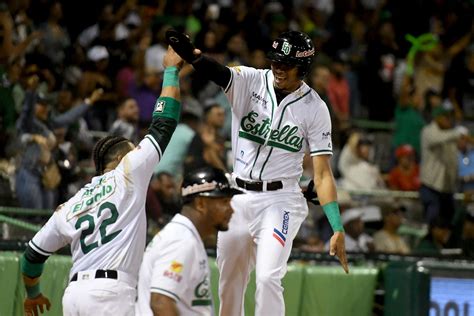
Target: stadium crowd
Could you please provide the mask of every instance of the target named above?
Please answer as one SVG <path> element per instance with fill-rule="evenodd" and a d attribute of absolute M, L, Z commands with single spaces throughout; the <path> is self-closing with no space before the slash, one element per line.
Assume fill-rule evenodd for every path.
<path fill-rule="evenodd" d="M 52 210 L 73 195 L 93 174 L 90 156 L 95 139 L 108 134 L 121 135 L 136 142 L 150 123 L 150 114 L 160 93 L 163 72 L 162 59 L 166 51 L 164 33 L 170 26 L 186 32 L 203 52 L 229 66 L 245 65 L 260 68 L 270 67 L 265 55 L 273 37 L 288 29 L 300 30 L 310 35 L 318 49 L 312 70 L 306 79 L 326 103 L 332 115 L 334 154 L 332 161 L 341 193 L 339 197 L 348 251 L 435 254 L 443 253 L 443 248 L 460 248 L 466 256 L 474 257 L 474 141 L 470 134 L 474 127 L 474 3 L 470 1 L 347 0 L 239 1 L 167 1 L 161 0 L 87 1 L 22 0 L 0 2 L 0 205 Z M 231 110 L 223 91 L 185 67 L 180 74 L 183 102 L 182 117 L 165 155 L 156 169 L 148 190 L 147 209 L 151 230 L 161 228 L 180 208 L 179 183 L 185 171 L 207 164 L 231 172 L 230 156 Z M 331 230 L 316 205 L 301 230 L 297 246 L 308 251 L 323 251 Z M 419 199 L 395 198 L 387 195 L 371 198 L 353 191 L 372 191 L 381 189 L 419 192 Z M 312 171 L 308 160 L 300 182 L 304 191 Z M 465 193 L 462 203 L 454 199 L 454 193 Z"/>

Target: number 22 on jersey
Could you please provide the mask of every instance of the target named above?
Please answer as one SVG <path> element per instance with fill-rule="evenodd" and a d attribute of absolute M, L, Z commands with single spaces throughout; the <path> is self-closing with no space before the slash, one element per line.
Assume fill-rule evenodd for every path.
<path fill-rule="evenodd" d="M 119 214 L 116 207 L 113 203 L 109 202 L 105 202 L 99 206 L 99 210 L 97 214 L 97 220 L 99 220 L 101 215 L 104 210 L 110 210 L 110 217 L 106 218 L 100 223 L 99 228 L 101 238 L 100 239 L 100 245 L 98 240 L 86 245 L 85 238 L 93 233 L 95 229 L 96 225 L 96 220 L 93 215 L 87 214 L 79 217 L 75 225 L 76 230 L 82 229 L 80 239 L 81 249 L 84 254 L 88 253 L 95 248 L 107 243 L 114 239 L 121 231 L 121 230 L 116 231 L 112 233 L 107 234 L 107 226 L 113 224 L 117 221 Z M 82 222 L 87 222 L 86 229 L 82 228 Z"/>

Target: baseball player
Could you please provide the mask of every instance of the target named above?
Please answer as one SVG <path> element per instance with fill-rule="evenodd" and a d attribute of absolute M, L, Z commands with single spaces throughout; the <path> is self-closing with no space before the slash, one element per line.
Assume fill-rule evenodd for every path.
<path fill-rule="evenodd" d="M 145 200 L 148 185 L 153 171 L 168 143 L 177 124 L 180 111 L 180 97 L 178 81 L 178 72 L 184 61 L 169 47 L 163 61 L 165 69 L 162 93 L 157 101 L 148 133 L 136 148 L 130 141 L 122 137 L 109 136 L 102 139 L 94 146 L 93 155 L 97 175 L 72 198 L 58 207 L 44 227 L 33 237 L 21 259 L 21 267 L 27 294 L 24 305 L 26 315 L 35 315 L 50 307 L 48 299 L 42 295 L 39 282 L 44 263 L 51 254 L 70 243 L 73 265 L 70 272 L 70 282 L 63 296 L 63 315 L 134 315 L 138 271 L 145 246 L 146 231 Z"/>
<path fill-rule="evenodd" d="M 328 109 L 317 93 L 302 80 L 308 72 L 315 52 L 311 39 L 305 34 L 294 31 L 284 33 L 274 40 L 268 54 L 272 69 L 260 70 L 241 66 L 228 68 L 205 56 L 193 46 L 187 37 L 173 30 L 168 30 L 167 35 L 169 43 L 182 58 L 191 64 L 199 74 L 223 88 L 232 106 L 233 119 L 232 130 L 233 177 L 239 187 L 245 190 L 246 194 L 235 196 L 231 203 L 234 213 L 227 232 L 220 232 L 218 236 L 217 262 L 220 273 L 219 290 L 221 315 L 243 315 L 243 299 L 250 272 L 256 268 L 256 315 L 285 315 L 285 310 L 281 280 L 285 274 L 293 240 L 308 211 L 306 201 L 297 182 L 302 173 L 302 161 L 306 150 L 312 154 L 315 187 L 321 204 L 334 231 L 330 241 L 330 254 L 338 257 L 345 271 L 348 272 L 344 241 L 344 235 L 339 213 L 335 184 L 329 161 L 332 154 L 330 117 Z"/>
<path fill-rule="evenodd" d="M 157 234 L 147 247 L 140 270 L 138 288 L 138 300 L 136 306 L 136 314 L 141 316 L 154 315 L 213 315 L 213 310 L 210 283 L 210 270 L 208 264 L 206 251 L 202 240 L 218 231 L 228 231 L 228 224 L 233 212 L 230 203 L 231 197 L 241 191 L 231 188 L 229 182 L 223 171 L 210 167 L 204 167 L 195 170 L 186 175 L 183 181 L 182 192 L 184 207 L 180 214 L 175 215 L 171 221 L 161 232 Z"/>

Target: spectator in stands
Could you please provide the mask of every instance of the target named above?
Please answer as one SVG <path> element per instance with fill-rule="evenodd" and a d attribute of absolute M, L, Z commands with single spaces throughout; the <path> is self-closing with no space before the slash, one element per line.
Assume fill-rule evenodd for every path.
<path fill-rule="evenodd" d="M 364 84 L 363 95 L 369 111 L 369 119 L 380 121 L 388 121 L 392 120 L 395 107 L 395 101 L 393 93 L 394 77 L 394 71 L 397 65 L 397 61 L 400 56 L 399 46 L 396 40 L 396 31 L 392 22 L 388 20 L 380 21 L 380 23 L 377 28 L 377 35 L 368 44 L 366 59 L 367 63 L 367 68 L 364 73 L 365 77 L 360 80 Z"/>
<path fill-rule="evenodd" d="M 101 33 L 113 31 L 115 28 L 117 21 L 117 17 L 114 13 L 113 5 L 108 3 L 109 4 L 104 5 L 99 15 L 96 23 L 88 27 L 81 32 L 78 37 L 78 41 L 79 45 L 87 50 L 96 40 L 100 37 Z M 115 34 L 113 34 L 113 38 L 115 39 Z"/>
<path fill-rule="evenodd" d="M 390 172 L 388 178 L 388 182 L 389 188 L 394 190 L 409 191 L 416 191 L 420 188 L 419 167 L 415 160 L 415 151 L 411 145 L 406 144 L 400 146 L 396 149 L 395 153 L 397 160 L 397 165 Z"/>
<path fill-rule="evenodd" d="M 472 43 L 466 50 L 455 59 L 451 65 L 451 67 L 446 74 L 445 83 L 445 88 L 448 94 L 449 99 L 456 107 L 456 109 L 462 109 L 463 115 L 470 119 L 474 118 L 474 43 Z"/>
<path fill-rule="evenodd" d="M 350 135 L 347 141 L 342 150 L 338 163 L 338 171 L 342 177 L 346 176 L 347 172 L 348 172 L 349 168 L 356 164 L 359 160 L 357 153 L 357 147 L 359 140 L 362 136 L 362 133 L 358 132 L 354 132 L 350 134 Z"/>
<path fill-rule="evenodd" d="M 225 120 L 224 110 L 214 99 L 210 99 L 204 102 L 204 121 L 197 134 L 191 142 L 187 156 L 185 160 L 185 171 L 208 165 L 223 170 L 227 169 L 226 165 L 225 154 L 224 139 L 219 134 L 219 130 L 223 127 Z"/>
<path fill-rule="evenodd" d="M 402 83 L 400 91 L 400 95 L 397 106 L 395 110 L 395 127 L 392 146 L 396 148 L 402 145 L 407 144 L 411 145 L 415 151 L 418 159 L 421 153 L 420 141 L 421 131 L 426 124 L 421 112 L 421 99 L 415 88 L 411 79 L 407 76 L 405 76 Z"/>
<path fill-rule="evenodd" d="M 189 150 L 190 145 L 194 138 L 199 128 L 200 121 L 203 115 L 203 111 L 200 104 L 194 99 L 189 97 L 182 100 L 182 111 L 180 123 L 179 122 L 166 150 L 160 162 L 155 169 L 155 173 L 166 172 L 173 174 L 178 182 L 182 179 L 183 175 L 184 160 Z"/>
<path fill-rule="evenodd" d="M 155 24 L 157 25 L 152 26 L 152 33 L 151 44 L 153 44 L 146 49 L 144 59 L 145 57 L 144 63 L 145 69 L 152 69 L 162 73 L 163 69 L 162 62 L 163 57 L 166 53 L 166 49 L 167 45 L 165 43 L 165 37 L 164 39 L 165 31 L 171 26 L 163 26 L 159 24 Z"/>
<path fill-rule="evenodd" d="M 42 33 L 37 31 L 29 32 L 26 30 L 23 31 L 23 38 L 17 35 L 15 31 L 15 22 L 5 2 L 1 2 L 0 5 L 0 65 L 4 65 L 18 58 L 23 58 L 28 48 L 34 43 L 42 37 Z M 18 39 L 17 43 L 14 39 Z"/>
<path fill-rule="evenodd" d="M 474 150 L 471 143 L 470 144 L 467 137 L 461 137 L 458 141 L 458 147 L 459 151 L 458 156 L 458 175 L 460 182 L 460 192 L 470 191 L 474 191 Z"/>
<path fill-rule="evenodd" d="M 119 105 L 117 109 L 117 119 L 112 125 L 109 131 L 110 134 L 116 136 L 121 136 L 126 138 L 133 142 L 134 144 L 138 144 L 139 139 L 138 130 L 139 111 L 137 103 L 134 99 L 128 98 Z"/>
<path fill-rule="evenodd" d="M 49 59 L 55 70 L 57 72 L 61 71 L 66 55 L 67 48 L 70 46 L 70 39 L 67 32 L 60 23 L 63 17 L 62 6 L 61 2 L 57 0 L 50 2 L 48 10 L 49 14 L 46 22 L 41 25 L 39 29 L 43 34 L 42 40 L 39 46 L 39 51 Z"/>
<path fill-rule="evenodd" d="M 399 254 L 407 254 L 411 251 L 408 246 L 401 236 L 398 234 L 398 230 L 402 223 L 404 218 L 403 211 L 402 207 L 387 205 L 382 206 L 383 228 L 375 233 L 373 237 L 375 247 L 375 251 L 379 252 Z"/>
<path fill-rule="evenodd" d="M 346 71 L 346 62 L 340 57 L 334 59 L 332 63 L 330 68 L 331 72 L 327 86 L 327 91 L 331 106 L 339 124 L 337 125 L 339 128 L 343 127 L 347 127 L 348 122 L 350 113 L 349 104 L 350 94 L 349 85 L 345 77 Z"/>
<path fill-rule="evenodd" d="M 101 131 L 107 131 L 115 115 L 113 105 L 116 103 L 110 104 L 109 100 L 114 99 L 114 95 L 111 93 L 112 83 L 107 74 L 107 70 L 109 66 L 109 53 L 106 47 L 102 46 L 94 46 L 87 51 L 88 69 L 83 73 L 80 81 L 78 84 L 78 94 L 80 98 L 85 98 L 96 89 L 102 88 L 105 92 L 99 101 L 100 106 L 94 108 L 87 117 L 88 124 L 91 129 Z"/>
<path fill-rule="evenodd" d="M 372 150 L 373 142 L 369 137 L 363 136 L 358 140 L 355 150 L 356 161 L 348 167 L 344 174 L 341 184 L 345 189 L 357 189 L 368 190 L 384 188 L 385 184 L 379 169 L 376 165 L 370 162 L 370 155 Z"/>
<path fill-rule="evenodd" d="M 15 102 L 15 106 L 18 116 L 21 112 L 25 101 L 26 90 L 28 89 L 28 80 L 34 76 L 38 76 L 38 82 L 36 90 L 39 93 L 47 94 L 53 90 L 54 84 L 54 79 L 48 69 L 41 68 L 36 61 L 26 61 L 22 66 L 22 71 L 20 79 L 13 87 L 12 94 Z"/>
<path fill-rule="evenodd" d="M 329 68 L 327 66 L 323 65 L 316 64 L 312 69 L 310 75 L 307 79 L 308 84 L 316 91 L 321 98 L 326 104 L 333 115 L 332 105 L 330 107 L 330 100 L 328 94 L 328 84 L 331 77 L 331 73 Z"/>
<path fill-rule="evenodd" d="M 107 48 L 103 46 L 95 46 L 87 51 L 87 58 L 89 62 L 89 68 L 83 74 L 78 86 L 78 90 L 79 96 L 84 98 L 88 95 L 94 90 L 98 88 L 107 89 L 111 88 L 112 83 L 107 76 L 107 70 L 109 63 L 109 53 Z"/>
<path fill-rule="evenodd" d="M 20 81 L 21 73 L 21 64 L 20 59 L 18 59 L 7 65 L 6 69 L 2 70 L 0 66 L 0 104 L 2 105 L 0 108 L 0 114 L 2 118 L 1 123 L 1 131 L 13 131 L 17 117 L 15 106 L 15 101 L 13 95 L 13 89 L 16 84 Z"/>
<path fill-rule="evenodd" d="M 52 151 L 52 159 L 56 162 L 60 175 L 60 182 L 57 188 L 57 204 L 61 204 L 65 202 L 77 192 L 73 183 L 79 180 L 80 170 L 77 159 L 78 158 L 76 148 L 71 141 L 66 141 L 67 127 L 63 127 L 61 128 L 57 128 L 53 130 L 56 140 L 56 145 Z"/>
<path fill-rule="evenodd" d="M 463 251 L 463 255 L 470 259 L 474 259 L 474 211 L 473 209 L 468 207 L 467 213 L 465 218 L 463 227 L 462 236 L 461 247 Z"/>
<path fill-rule="evenodd" d="M 249 66 L 250 66 L 257 69 L 268 69 L 268 60 L 266 57 L 265 52 L 261 49 L 256 49 L 251 52 L 249 62 Z"/>
<path fill-rule="evenodd" d="M 423 128 L 421 136 L 421 169 L 420 176 L 421 182 L 420 197 L 424 206 L 424 211 L 425 221 L 428 223 L 440 216 L 444 217 L 447 222 L 451 222 L 455 207 L 453 194 L 456 190 L 457 184 L 458 164 L 458 156 L 457 141 L 462 137 L 467 137 L 468 130 L 463 127 L 454 128 L 453 123 L 453 108 L 450 102 L 444 102 L 442 105 L 433 109 L 433 119 L 431 123 Z"/>
<path fill-rule="evenodd" d="M 345 243 L 346 251 L 351 252 L 364 252 L 364 253 L 373 251 L 374 249 L 373 239 L 369 235 L 364 232 L 364 223 L 362 219 L 363 214 L 361 210 L 357 209 L 347 209 L 342 213 L 341 217 L 341 221 L 344 227 L 345 233 Z M 325 250 L 329 250 L 329 242 L 327 242 L 325 246 Z"/>
<path fill-rule="evenodd" d="M 52 158 L 51 151 L 56 145 L 56 138 L 53 132 L 53 129 L 67 126 L 86 113 L 90 105 L 94 103 L 100 98 L 102 91 L 98 90 L 94 91 L 90 98 L 83 104 L 73 108 L 64 114 L 54 117 L 49 116 L 50 107 L 49 102 L 45 97 L 36 93 L 36 90 L 39 80 L 38 76 L 32 76 L 28 81 L 28 90 L 22 112 L 17 122 L 18 136 L 24 148 L 16 176 L 16 193 L 21 207 L 34 208 L 51 209 L 55 207 L 55 190 L 60 181 L 58 169 L 55 162 Z"/>
<path fill-rule="evenodd" d="M 156 98 L 159 96 L 161 90 L 162 74 L 159 70 L 150 68 L 145 70 L 141 69 L 137 74 L 136 80 L 131 82 L 131 86 L 129 88 L 130 97 L 134 98 L 137 102 L 139 108 L 140 116 L 140 125 L 143 126 L 148 125 L 150 118 L 149 113 L 152 112 L 155 105 Z"/>
<path fill-rule="evenodd" d="M 29 78 L 36 74 L 40 80 L 35 92 L 58 97 L 56 113 L 49 114 L 48 121 L 73 109 L 80 110 L 82 101 L 98 87 L 105 89 L 99 104 L 88 111 L 87 116 L 68 126 L 65 140 L 53 148 L 53 157 L 62 148 L 68 147 L 67 154 L 77 151 L 80 166 L 90 166 L 90 153 L 97 130 L 108 131 L 114 119 L 117 101 L 132 97 L 137 101 L 143 123 L 148 124 L 149 115 L 161 90 L 162 71 L 163 35 L 169 22 L 186 31 L 205 52 L 221 62 L 230 61 L 246 62 L 257 68 L 267 68 L 268 62 L 262 49 L 272 36 L 290 28 L 300 29 L 309 33 L 317 48 L 315 68 L 307 79 L 332 111 L 328 90 L 331 62 L 343 53 L 347 56 L 351 69 L 345 76 L 349 82 L 352 117 L 363 120 L 368 109 L 370 119 L 387 120 L 395 113 L 395 134 L 393 143 L 387 142 L 393 159 L 396 147 L 411 143 L 417 154 L 417 163 L 421 155 L 421 130 L 424 125 L 419 112 L 426 122 L 432 122 L 431 112 L 442 103 L 441 92 L 464 111 L 465 125 L 469 126 L 472 113 L 474 48 L 468 44 L 472 39 L 471 18 L 474 6 L 472 1 L 456 1 L 461 9 L 447 10 L 452 1 L 419 1 L 411 15 L 423 13 L 415 22 L 405 21 L 407 12 L 394 5 L 397 1 L 368 0 L 360 1 L 254 1 L 246 7 L 244 1 L 208 1 L 207 10 L 193 6 L 192 1 L 142 1 L 130 0 L 99 2 L 92 6 L 73 1 L 0 1 L 0 158 L 8 158 L 18 146 L 4 146 L 14 142 L 15 123 L 23 109 Z M 183 75 L 180 79 L 183 92 L 186 78 L 194 89 L 187 95 L 183 94 L 183 120 L 179 125 L 156 171 L 168 171 L 179 181 L 183 162 L 202 115 L 201 106 L 188 111 L 186 104 L 213 98 L 226 109 L 225 139 L 230 134 L 227 123 L 232 120 L 223 101 L 225 96 L 221 89 L 193 73 L 189 79 Z M 439 36 L 439 45 L 429 52 L 419 52 L 415 61 L 414 83 L 402 86 L 394 71 L 405 56 L 408 43 L 402 37 L 408 32 L 415 35 L 431 32 Z M 334 154 L 342 175 L 346 175 L 349 167 L 355 165 L 367 166 L 368 162 L 361 163 L 357 137 L 351 137 L 338 160 L 338 150 L 345 144 L 345 137 L 340 137 L 336 113 L 332 113 Z M 450 175 L 425 158 L 427 174 L 433 177 L 431 182 L 425 177 L 424 184 L 438 195 L 422 194 L 426 205 L 445 203 L 439 187 L 434 188 L 435 177 L 454 190 Z M 26 144 L 26 153 L 18 171 L 24 172 L 22 165 L 31 160 L 31 148 L 47 142 L 42 134 L 22 133 L 24 141 L 30 137 L 33 142 Z M 222 141 L 220 137 L 210 141 L 207 159 L 221 155 Z M 472 161 L 468 153 L 456 158 L 462 175 Z M 372 183 L 369 187 L 366 183 L 375 179 L 358 169 L 364 184 L 355 183 L 351 188 L 377 187 Z M 423 111 L 418 105 L 420 96 L 426 88 L 433 90 L 426 93 Z M 49 131 L 56 131 L 56 138 L 62 138 L 62 130 L 51 127 Z M 381 147 L 377 141 L 374 156 L 378 158 Z M 438 154 L 437 146 L 432 146 L 434 157 L 445 157 Z M 360 95 L 364 108 L 355 106 Z M 317 230 L 324 241 L 324 230 Z M 67 44 L 69 35 L 74 45 Z M 446 162 L 446 170 L 454 165 Z M 392 111 L 396 99 L 398 108 Z M 25 196 L 24 189 L 18 195 Z M 315 239 L 313 245 L 321 245 Z"/>
<path fill-rule="evenodd" d="M 229 37 L 227 42 L 226 59 L 225 64 L 231 67 L 232 66 L 247 65 L 249 64 L 248 59 L 248 49 L 246 41 L 243 37 L 241 32 L 237 32 Z"/>
<path fill-rule="evenodd" d="M 94 144 L 94 140 L 86 121 L 83 117 L 79 117 L 74 123 L 67 125 L 66 140 L 72 142 L 77 151 L 78 159 L 90 159 L 90 154 Z M 64 88 L 57 92 L 57 103 L 53 113 L 54 117 L 65 113 L 80 103 L 74 95 L 71 89 Z"/>
<path fill-rule="evenodd" d="M 332 137 L 333 145 L 335 149 L 339 149 L 342 145 L 343 138 L 341 137 L 341 133 L 345 133 L 345 130 L 348 126 L 348 115 L 345 115 L 347 119 L 339 119 L 339 117 L 335 112 L 335 106 L 331 103 L 331 99 L 337 99 L 337 93 L 332 91 L 332 98 L 330 98 L 330 94 L 329 83 L 332 77 L 330 69 L 327 66 L 315 63 L 315 65 L 312 69 L 310 74 L 307 79 L 307 83 L 316 91 L 321 98 L 326 104 L 330 112 L 332 128 Z M 343 131 L 339 127 L 339 126 L 345 127 Z M 336 91 L 334 83 L 332 89 Z M 344 115 L 340 116 L 343 117 Z"/>
<path fill-rule="evenodd" d="M 437 217 L 430 223 L 429 228 L 428 234 L 421 240 L 417 246 L 413 251 L 414 254 L 423 255 L 437 255 L 441 254 L 441 250 L 445 247 L 448 242 L 451 235 L 452 229 L 451 224 L 441 217 Z"/>
<path fill-rule="evenodd" d="M 426 122 L 431 122 L 433 109 L 441 105 L 443 101 L 441 94 L 433 90 L 427 90 L 424 96 L 425 100 L 423 109 L 422 114 L 425 121 Z"/>
<path fill-rule="evenodd" d="M 338 56 L 338 57 L 334 59 L 330 67 L 331 73 L 327 86 L 327 92 L 329 100 L 328 106 L 331 107 L 331 113 L 333 116 L 334 125 L 333 126 L 333 140 L 335 140 L 336 145 L 343 143 L 345 134 L 349 128 L 350 110 L 349 102 L 351 94 L 348 81 L 346 77 L 347 69 L 347 63 L 343 58 Z"/>
<path fill-rule="evenodd" d="M 172 174 L 165 172 L 160 172 L 153 175 L 147 192 L 146 207 L 146 212 L 149 219 L 153 220 L 155 224 L 161 225 L 166 223 L 170 219 L 180 210 L 179 195 L 176 182 Z"/>

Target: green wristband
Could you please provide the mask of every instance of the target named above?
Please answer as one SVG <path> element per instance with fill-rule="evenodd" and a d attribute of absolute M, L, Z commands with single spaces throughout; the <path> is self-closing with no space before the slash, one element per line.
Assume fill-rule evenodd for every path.
<path fill-rule="evenodd" d="M 181 109 L 181 105 L 179 101 L 173 98 L 169 97 L 159 97 L 155 105 L 155 109 L 153 113 L 153 120 L 159 117 L 164 118 L 169 118 L 174 120 L 179 121 Z"/>
<path fill-rule="evenodd" d="M 162 87 L 170 87 L 168 86 L 175 87 L 179 87 L 179 71 L 177 67 L 175 66 L 171 66 L 166 68 L 164 72 L 163 83 Z"/>
<path fill-rule="evenodd" d="M 335 201 L 333 201 L 322 206 L 323 209 L 334 232 L 344 232 L 344 229 L 342 224 L 341 219 L 338 203 Z"/>
<path fill-rule="evenodd" d="M 38 277 L 42 274 L 44 267 L 44 263 L 32 263 L 24 257 L 26 256 L 24 254 L 20 259 L 20 265 L 22 273 L 29 277 L 34 278 Z"/>
<path fill-rule="evenodd" d="M 38 283 L 32 286 L 25 286 L 26 292 L 28 298 L 34 298 L 40 295 L 41 292 L 40 289 L 39 281 Z"/>

